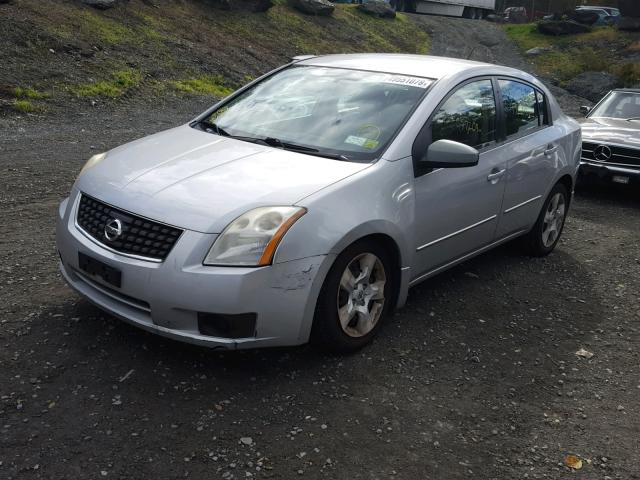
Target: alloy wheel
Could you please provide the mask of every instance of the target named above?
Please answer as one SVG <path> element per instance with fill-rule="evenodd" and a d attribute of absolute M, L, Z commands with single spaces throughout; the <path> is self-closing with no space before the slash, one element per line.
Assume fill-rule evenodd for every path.
<path fill-rule="evenodd" d="M 556 193 L 550 201 L 544 216 L 542 232 L 542 243 L 547 248 L 551 247 L 557 239 L 562 229 L 565 218 L 565 214 L 566 208 L 564 195 L 561 193 Z"/>
<path fill-rule="evenodd" d="M 362 253 L 351 260 L 345 269 L 341 277 L 337 295 L 337 302 L 338 314 L 342 331 L 352 337 L 362 337 L 371 332 L 380 319 L 384 308 L 386 276 L 384 265 L 378 257 L 371 253 Z"/>

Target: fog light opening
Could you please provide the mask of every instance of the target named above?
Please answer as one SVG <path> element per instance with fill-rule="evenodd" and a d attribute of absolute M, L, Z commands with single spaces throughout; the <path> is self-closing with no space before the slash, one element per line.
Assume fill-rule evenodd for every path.
<path fill-rule="evenodd" d="M 237 338 L 246 338 L 255 337 L 256 321 L 256 313 L 233 314 L 229 315 L 225 314 L 216 314 L 212 313 L 198 312 L 198 327 L 200 334 L 213 337 L 228 338 L 236 339 Z"/>

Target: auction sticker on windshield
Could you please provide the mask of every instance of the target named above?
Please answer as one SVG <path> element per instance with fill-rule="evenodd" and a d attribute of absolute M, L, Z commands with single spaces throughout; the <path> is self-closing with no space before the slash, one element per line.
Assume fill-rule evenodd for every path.
<path fill-rule="evenodd" d="M 408 76 L 398 75 L 390 75 L 381 82 L 385 83 L 389 83 L 393 84 L 410 86 L 425 89 L 429 87 L 433 82 L 432 80 L 424 78 Z"/>

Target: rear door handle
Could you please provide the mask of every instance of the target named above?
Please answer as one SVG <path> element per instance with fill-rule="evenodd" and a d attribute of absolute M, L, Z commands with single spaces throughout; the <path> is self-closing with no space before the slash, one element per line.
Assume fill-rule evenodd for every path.
<path fill-rule="evenodd" d="M 558 150 L 558 146 L 548 145 L 546 149 L 544 150 L 544 154 L 547 156 L 549 156 L 554 153 Z"/>
<path fill-rule="evenodd" d="M 495 183 L 505 174 L 506 170 L 507 169 L 503 169 L 499 170 L 495 169 L 487 176 L 487 181 L 494 183 Z"/>

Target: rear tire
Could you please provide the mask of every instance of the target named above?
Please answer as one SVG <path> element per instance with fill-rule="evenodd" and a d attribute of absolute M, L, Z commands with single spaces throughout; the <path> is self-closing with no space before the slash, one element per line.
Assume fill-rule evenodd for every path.
<path fill-rule="evenodd" d="M 311 341 L 324 349 L 339 352 L 354 352 L 369 343 L 377 333 L 384 319 L 392 306 L 396 287 L 395 282 L 396 275 L 391 270 L 393 263 L 389 253 L 378 243 L 365 239 L 351 245 L 338 256 L 326 277 L 317 302 L 311 335 Z"/>
<path fill-rule="evenodd" d="M 523 237 L 523 241 L 526 252 L 532 256 L 540 257 L 545 256 L 552 252 L 557 244 L 561 236 L 569 206 L 569 194 L 564 184 L 558 183 L 552 189 L 544 203 L 538 218 L 534 226 L 529 233 Z"/>

